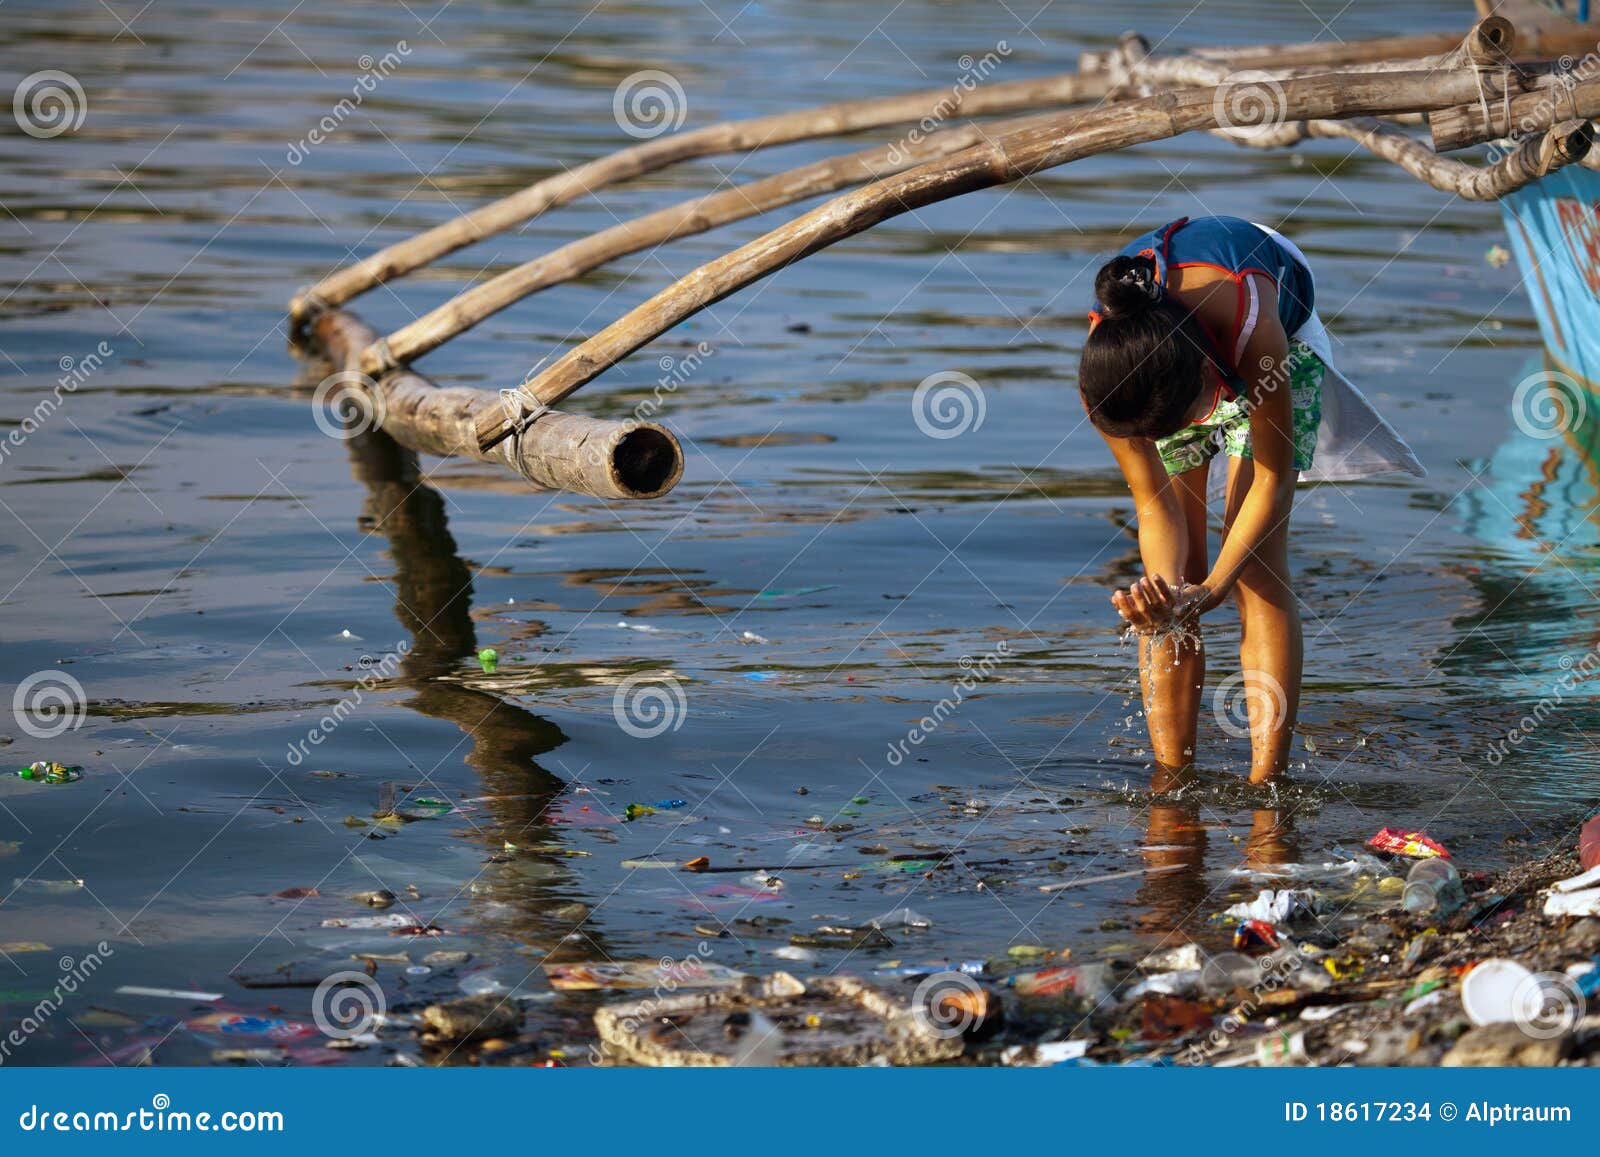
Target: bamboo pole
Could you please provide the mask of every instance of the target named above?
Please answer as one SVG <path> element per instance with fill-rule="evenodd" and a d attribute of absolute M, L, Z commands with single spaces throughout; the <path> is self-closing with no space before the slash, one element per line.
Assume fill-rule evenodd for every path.
<path fill-rule="evenodd" d="M 1282 147 L 1309 138 L 1338 138 L 1351 140 L 1439 190 L 1472 200 L 1495 200 L 1551 172 L 1588 157 L 1594 133 L 1587 121 L 1568 121 L 1524 142 L 1493 165 L 1480 167 L 1441 157 L 1424 143 L 1370 117 L 1349 120 L 1317 120 L 1287 123 L 1265 132 L 1213 130 L 1215 134 L 1239 144 L 1260 148 Z M 1160 59 L 1151 57 L 1145 38 L 1132 33 L 1123 36 L 1116 57 L 1106 63 L 1113 78 L 1135 83 L 1157 81 L 1193 85 L 1223 83 L 1229 74 L 1225 64 L 1188 58 Z M 1487 68 L 1509 63 L 1518 43 L 1515 27 L 1503 17 L 1489 16 L 1479 22 L 1453 51 L 1443 53 L 1430 62 L 1410 62 L 1415 66 Z M 1526 77 L 1528 84 L 1550 83 L 1548 74 Z"/>
<path fill-rule="evenodd" d="M 371 346 L 363 355 L 362 370 L 373 375 L 411 362 L 522 299 L 624 255 L 870 179 L 880 179 L 921 162 L 946 156 L 990 137 L 1026 127 L 1022 119 L 980 127 L 972 125 L 940 131 L 922 139 L 831 158 L 623 222 L 534 259 L 470 289 Z M 1128 82 L 1149 81 L 1195 85 L 1224 83 L 1230 71 L 1224 62 L 1186 57 L 1160 59 L 1149 57 L 1147 41 L 1130 32 L 1103 65 L 1114 89 Z M 1453 50 L 1426 60 L 1388 62 L 1382 68 L 1452 67 L 1463 62 L 1481 65 L 1508 60 L 1515 47 L 1515 31 L 1508 21 L 1494 17 L 1479 22 Z M 1278 143 L 1293 143 L 1309 134 L 1291 129 Z M 1465 184 L 1461 174 L 1443 171 L 1455 184 Z"/>
<path fill-rule="evenodd" d="M 1094 53 L 1085 53 L 1081 73 L 983 85 L 965 91 L 959 87 L 835 104 L 747 120 L 723 122 L 647 141 L 585 163 L 386 248 L 325 278 L 294 298 L 290 305 L 290 318 L 298 326 L 322 309 L 331 308 L 474 242 L 499 233 L 600 188 L 694 158 L 743 151 L 922 120 L 1009 114 L 1105 97 L 1111 86 Z M 1205 50 L 1194 55 L 1240 68 L 1263 64 L 1278 68 L 1329 67 L 1390 59 L 1422 57 L 1452 49 L 1459 41 L 1451 34 Z M 1581 26 L 1541 30 L 1526 46 L 1549 54 L 1594 47 Z"/>
<path fill-rule="evenodd" d="M 546 410 L 517 437 L 480 451 L 475 435 L 475 422 L 486 408 L 499 412 L 501 401 L 491 392 L 470 388 L 442 388 L 417 374 L 403 371 L 386 375 L 364 387 L 377 393 L 372 407 L 381 429 L 412 450 L 444 456 L 462 456 L 500 463 L 535 485 L 610 499 L 645 499 L 663 496 L 675 486 L 684 468 L 681 446 L 671 432 L 656 423 L 611 421 Z M 352 371 L 358 368 L 360 354 L 377 335 L 352 315 L 342 311 L 328 311 L 317 316 L 311 330 L 331 362 Z"/>
<path fill-rule="evenodd" d="M 956 153 L 995 135 L 1027 127 L 1038 118 L 1022 118 L 985 125 L 968 125 L 934 133 L 919 141 L 892 144 L 832 158 L 681 203 L 621 223 L 561 247 L 477 285 L 369 347 L 362 356 L 362 369 L 371 375 L 413 361 L 525 297 L 625 255 L 845 187 L 888 176 L 927 161 Z"/>
<path fill-rule="evenodd" d="M 698 269 L 565 354 L 541 374 L 502 396 L 503 406 L 483 411 L 476 426 L 479 448 L 490 448 L 516 428 L 529 407 L 542 407 L 563 398 L 637 348 L 698 311 L 790 263 L 886 220 L 927 204 L 1010 181 L 1084 157 L 1219 126 L 1219 116 L 1235 110 L 1246 127 L 1303 120 L 1446 108 L 1477 96 L 1483 89 L 1508 95 L 1518 82 L 1510 70 L 1484 74 L 1458 70 L 1408 73 L 1330 74 L 1269 83 L 1246 82 L 1167 93 L 1086 113 L 1067 113 L 1044 117 L 1036 127 L 1011 133 L 941 161 L 930 162 L 838 197 L 782 227 Z"/>
<path fill-rule="evenodd" d="M 1329 69 L 1366 62 L 1424 58 L 1453 51 L 1462 39 L 1455 33 L 1429 33 L 1350 42 L 1320 41 L 1306 43 L 1194 49 L 1187 56 L 1223 63 L 1235 70 L 1258 68 L 1288 69 L 1312 67 Z M 1517 53 L 1531 59 L 1552 59 L 1569 52 L 1583 52 L 1595 47 L 1600 29 L 1575 22 L 1525 21 L 1512 14 L 1496 13 L 1513 24 L 1517 32 Z M 1115 49 L 1080 56 L 1080 68 L 1086 71 L 1103 66 Z"/>
<path fill-rule="evenodd" d="M 1519 136 L 1547 130 L 1556 123 L 1573 119 L 1591 119 L 1600 115 L 1600 79 L 1593 79 L 1501 99 L 1493 95 L 1432 112 L 1428 118 L 1434 150 L 1441 153 L 1509 136 Z"/>
<path fill-rule="evenodd" d="M 291 302 L 289 315 L 297 323 L 465 246 L 517 226 L 549 210 L 607 186 L 690 159 L 739 152 L 904 123 L 1002 114 L 1076 103 L 1105 94 L 1104 79 L 1067 73 L 1048 77 L 986 84 L 964 90 L 960 85 L 885 98 L 852 101 L 738 121 L 726 121 L 645 141 L 567 170 L 384 249 L 318 282 Z"/>
<path fill-rule="evenodd" d="M 1211 58 L 1200 54 L 1171 57 L 1152 57 L 1145 37 L 1129 32 L 1120 39 L 1118 48 L 1109 54 L 1104 67 L 1114 83 L 1198 86 L 1222 84 L 1239 69 L 1234 58 Z M 1517 31 L 1510 21 L 1496 16 L 1480 20 L 1463 39 L 1452 41 L 1447 48 L 1425 55 L 1364 62 L 1348 71 L 1378 72 L 1419 71 L 1467 66 L 1484 68 L 1512 65 L 1517 45 Z M 1252 69 L 1250 80 L 1287 79 L 1308 74 L 1305 66 L 1293 62 L 1261 60 L 1262 68 Z M 1347 71 L 1323 67 L 1321 71 Z"/>
<path fill-rule="evenodd" d="M 1569 164 L 1589 162 L 1595 131 L 1591 121 L 1568 121 L 1524 142 L 1492 165 L 1479 167 L 1437 155 L 1427 144 L 1375 118 L 1356 118 L 1348 120 L 1315 120 L 1286 125 L 1281 133 L 1262 139 L 1226 138 L 1258 148 L 1278 147 L 1309 138 L 1337 138 L 1355 141 L 1379 158 L 1394 163 L 1423 182 L 1443 192 L 1471 200 L 1494 201 Z"/>

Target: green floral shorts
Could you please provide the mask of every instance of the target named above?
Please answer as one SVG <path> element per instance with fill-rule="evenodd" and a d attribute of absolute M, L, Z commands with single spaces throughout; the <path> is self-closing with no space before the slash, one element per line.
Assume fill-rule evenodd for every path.
<path fill-rule="evenodd" d="M 1156 441 L 1157 450 L 1169 475 L 1177 475 L 1206 464 L 1221 451 L 1232 457 L 1248 459 L 1252 458 L 1248 413 L 1238 401 L 1224 399 L 1203 423 L 1188 425 L 1174 434 Z M 1321 417 L 1321 393 L 1326 367 L 1319 357 L 1300 340 L 1290 339 L 1288 366 L 1293 409 L 1292 434 L 1295 469 L 1304 472 L 1312 465 Z"/>

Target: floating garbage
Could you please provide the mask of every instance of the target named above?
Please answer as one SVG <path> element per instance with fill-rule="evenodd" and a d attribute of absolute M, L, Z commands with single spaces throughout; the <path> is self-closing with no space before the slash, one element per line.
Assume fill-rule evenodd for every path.
<path fill-rule="evenodd" d="M 1459 874 L 1450 861 L 1440 858 L 1419 860 L 1408 874 L 1402 897 L 1404 909 L 1413 915 L 1446 918 L 1466 905 L 1467 896 Z"/>
<path fill-rule="evenodd" d="M 222 999 L 223 994 L 189 990 L 123 985 L 115 990 L 117 994 L 125 995 L 175 999 L 196 1002 L 213 1002 Z"/>
<path fill-rule="evenodd" d="M 1579 891 L 1594 887 L 1600 887 L 1600 865 L 1572 877 L 1558 881 L 1551 886 L 1552 892 L 1565 893 Z"/>
<path fill-rule="evenodd" d="M 1224 910 L 1221 916 L 1228 919 L 1246 921 L 1256 921 L 1274 925 L 1290 923 L 1315 916 L 1323 907 L 1322 899 L 1315 891 L 1286 889 L 1279 890 L 1263 889 L 1253 901 L 1236 904 Z"/>
<path fill-rule="evenodd" d="M 874 1064 L 919 1065 L 957 1059 L 966 1049 L 962 1034 L 925 1007 L 905 1007 L 879 990 L 849 977 L 827 977 L 805 982 L 781 971 L 767 979 L 712 993 L 692 993 L 603 1006 L 594 1016 L 602 1041 L 632 1063 L 656 1066 L 731 1066 L 742 1062 L 786 1066 L 836 1066 Z M 763 1039 L 759 1059 L 752 1059 L 750 1037 L 758 1032 Z M 958 994 L 941 990 L 927 999 Z M 981 989 L 973 981 L 965 996 Z"/>
<path fill-rule="evenodd" d="M 478 652 L 477 659 L 484 674 L 496 674 L 499 656 L 495 648 L 485 647 Z"/>
<path fill-rule="evenodd" d="M 85 887 L 85 880 L 76 878 L 66 879 L 44 879 L 29 877 L 27 878 L 14 878 L 12 887 L 16 891 L 27 891 L 51 894 L 65 894 L 75 892 Z"/>
<path fill-rule="evenodd" d="M 1563 917 L 1600 916 L 1600 887 L 1586 890 L 1573 892 L 1552 892 L 1546 899 L 1543 911 L 1546 916 Z"/>
<path fill-rule="evenodd" d="M 406 821 L 414 821 L 436 819 L 449 814 L 455 810 L 454 805 L 446 800 L 422 796 L 409 796 L 394 808 L 393 814 Z"/>
<path fill-rule="evenodd" d="M 562 991 L 605 989 L 653 989 L 670 985 L 676 988 L 718 987 L 736 984 L 745 978 L 745 974 L 721 964 L 687 959 L 675 961 L 664 959 L 641 961 L 573 963 L 544 965 L 544 971 L 552 987 Z"/>
<path fill-rule="evenodd" d="M 1540 998 L 1538 981 L 1530 970 L 1515 961 L 1502 958 L 1493 958 L 1480 962 L 1467 973 L 1462 983 L 1461 1000 L 1468 1017 L 1477 1026 L 1522 1020 L 1532 1024 L 1539 1011 Z"/>
<path fill-rule="evenodd" d="M 932 927 L 934 921 L 908 907 L 900 907 L 869 921 L 870 926 L 881 929 L 897 928 L 926 929 Z"/>
<path fill-rule="evenodd" d="M 823 925 L 811 933 L 797 933 L 791 936 L 790 943 L 795 947 L 862 949 L 893 947 L 893 941 L 878 928 L 873 926 L 859 928 Z"/>
<path fill-rule="evenodd" d="M 55 785 L 75 782 L 83 778 L 82 766 L 70 766 L 47 760 L 38 761 L 17 770 L 16 774 L 19 778 L 34 782 Z"/>
<path fill-rule="evenodd" d="M 415 924 L 415 918 L 402 913 L 392 913 L 383 915 L 378 915 L 328 918 L 323 920 L 321 926 L 325 928 L 336 928 L 366 930 L 378 929 L 389 930 L 405 929 Z"/>
<path fill-rule="evenodd" d="M 288 1041 L 301 1040 L 318 1035 L 321 1031 L 314 1025 L 278 1017 L 265 1017 L 238 1013 L 216 1012 L 184 1022 L 186 1027 L 194 1032 L 206 1034 L 216 1033 L 225 1036 L 264 1036 L 277 1040 Z"/>
<path fill-rule="evenodd" d="M 1405 832 L 1385 826 L 1368 841 L 1367 846 L 1379 852 L 1415 858 L 1450 858 L 1450 853 L 1441 845 L 1422 832 Z"/>
<path fill-rule="evenodd" d="M 426 1044 L 455 1043 L 514 1035 L 521 1026 L 523 1015 L 521 1007 L 511 1001 L 489 995 L 467 997 L 427 1007 L 422 1014 L 424 1032 L 421 1039 Z"/>
<path fill-rule="evenodd" d="M 1389 870 L 1383 861 L 1372 855 L 1363 854 L 1348 859 L 1315 863 L 1286 863 L 1260 867 L 1243 865 L 1230 869 L 1230 875 L 1264 879 L 1289 879 L 1315 881 L 1327 881 L 1364 876 L 1379 877 L 1389 875 Z"/>
<path fill-rule="evenodd" d="M 1265 1067 L 1276 1067 L 1306 1064 L 1308 1057 L 1305 1047 L 1305 1036 L 1303 1032 L 1290 1033 L 1276 1030 L 1256 1042 L 1255 1056 L 1257 1063 Z"/>
<path fill-rule="evenodd" d="M 1080 965 L 1066 965 L 1017 974 L 1009 978 L 1007 983 L 1021 996 L 1038 998 L 1068 996 L 1099 1003 L 1112 993 L 1117 973 L 1112 964 L 1107 961 Z"/>
<path fill-rule="evenodd" d="M 1236 950 L 1243 951 L 1251 949 L 1276 949 L 1281 945 L 1276 928 L 1269 922 L 1257 919 L 1242 921 L 1236 929 L 1233 936 L 1233 945 Z"/>
<path fill-rule="evenodd" d="M 1205 955 L 1199 944 L 1187 943 L 1180 946 L 1161 950 L 1150 954 L 1140 961 L 1139 967 L 1145 972 L 1154 973 L 1194 970 L 1202 968 L 1205 960 Z"/>

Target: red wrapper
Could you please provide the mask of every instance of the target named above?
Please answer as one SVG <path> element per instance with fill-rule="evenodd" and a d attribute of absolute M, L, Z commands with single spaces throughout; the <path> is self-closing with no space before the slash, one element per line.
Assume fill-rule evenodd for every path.
<path fill-rule="evenodd" d="M 1584 869 L 1591 869 L 1600 864 L 1600 815 L 1596 815 L 1586 822 L 1581 829 L 1579 841 L 1579 851 L 1580 861 Z"/>
<path fill-rule="evenodd" d="M 1422 832 L 1403 832 L 1397 829 L 1385 827 L 1368 841 L 1367 846 L 1375 851 L 1405 856 L 1416 859 L 1435 858 L 1450 859 L 1450 853 L 1441 845 Z"/>

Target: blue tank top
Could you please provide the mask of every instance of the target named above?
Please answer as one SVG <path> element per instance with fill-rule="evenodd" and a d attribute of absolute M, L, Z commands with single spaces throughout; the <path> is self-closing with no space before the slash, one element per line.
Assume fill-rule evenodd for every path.
<path fill-rule="evenodd" d="M 1243 219 L 1225 216 L 1182 218 L 1137 237 L 1122 249 L 1121 256 L 1150 256 L 1155 262 L 1157 279 L 1163 286 L 1169 283 L 1168 269 L 1203 265 L 1221 270 L 1238 285 L 1239 299 L 1233 335 L 1214 335 L 1212 358 L 1235 392 L 1240 386 L 1236 364 L 1244 343 L 1239 339 L 1255 328 L 1254 294 L 1246 284 L 1246 275 L 1257 274 L 1266 277 L 1276 285 L 1278 317 L 1286 335 L 1293 336 L 1310 317 L 1315 306 L 1312 272 L 1264 230 Z M 1096 322 L 1103 306 L 1096 302 Z"/>

